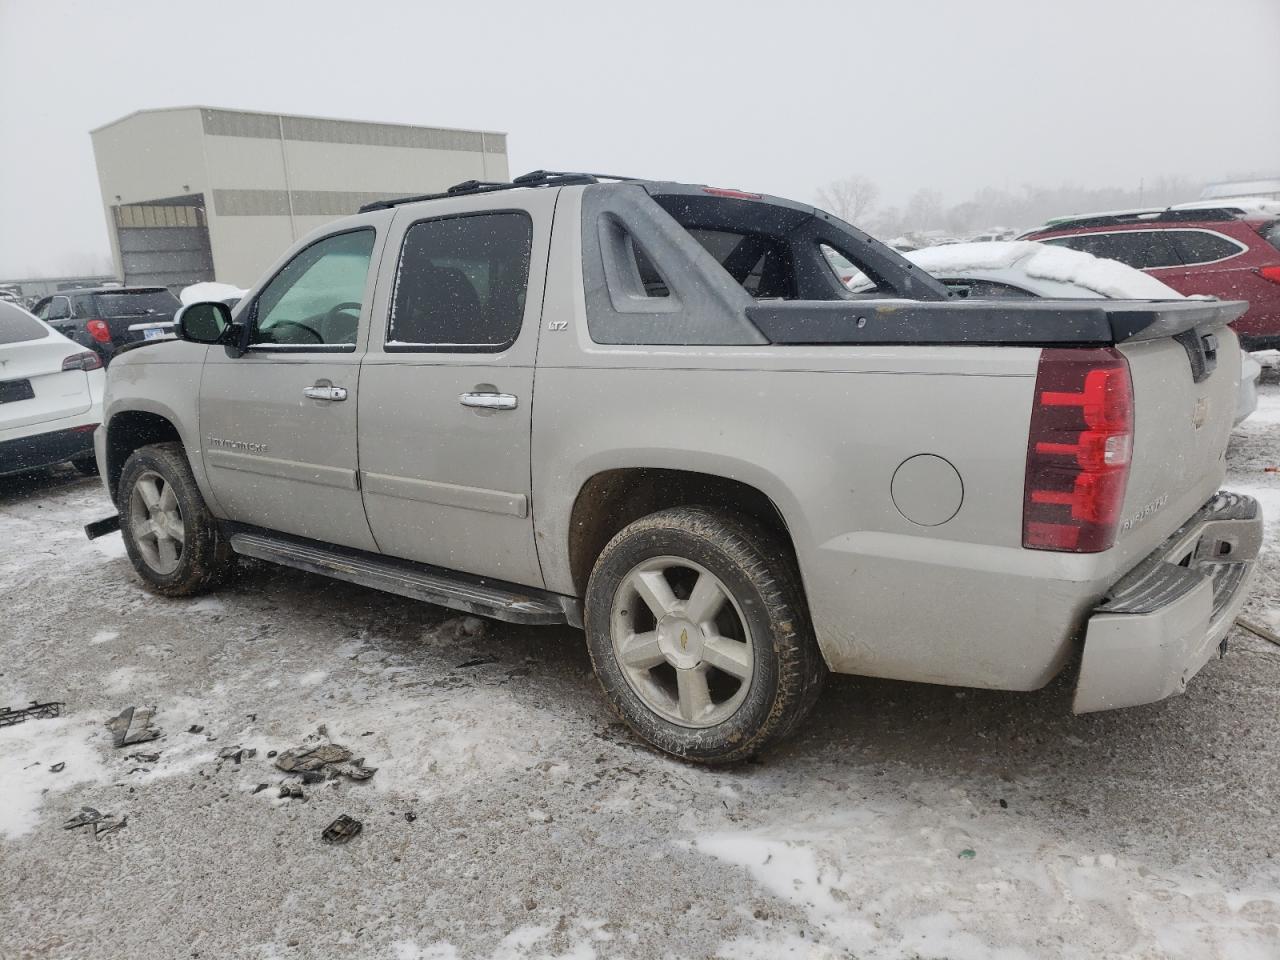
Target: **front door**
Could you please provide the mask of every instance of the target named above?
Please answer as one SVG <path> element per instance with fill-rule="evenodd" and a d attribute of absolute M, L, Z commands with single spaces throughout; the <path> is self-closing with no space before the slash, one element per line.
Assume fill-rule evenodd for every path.
<path fill-rule="evenodd" d="M 360 457 L 366 512 L 381 550 L 387 554 L 530 586 L 543 585 L 533 535 L 529 454 L 534 364 L 555 191 L 522 191 L 466 200 L 465 211 L 447 200 L 400 208 L 389 232 L 368 355 L 362 368 Z"/>
<path fill-rule="evenodd" d="M 366 341 L 375 277 L 370 265 L 376 239 L 373 226 L 321 238 L 295 255 L 244 309 L 242 316 L 250 325 L 249 348 L 242 356 L 232 357 L 219 348 L 211 349 L 203 371 L 200 395 L 201 443 L 207 474 L 216 500 L 229 519 L 340 545 L 375 551 L 359 491 L 356 435 L 359 369 Z"/>

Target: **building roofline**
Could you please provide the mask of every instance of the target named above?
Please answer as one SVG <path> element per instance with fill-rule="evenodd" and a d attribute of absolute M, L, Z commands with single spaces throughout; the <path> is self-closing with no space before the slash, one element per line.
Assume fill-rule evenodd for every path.
<path fill-rule="evenodd" d="M 140 109 L 94 128 L 89 131 L 91 135 L 141 115 L 194 110 L 208 110 L 229 113 L 239 113 L 263 116 L 310 120 L 319 120 L 370 125 L 387 126 L 455 132 L 474 133 L 504 137 L 508 135 L 506 131 L 489 130 L 406 123 L 392 121 L 364 120 L 348 118 L 242 109 L 195 104 L 178 106 Z"/>

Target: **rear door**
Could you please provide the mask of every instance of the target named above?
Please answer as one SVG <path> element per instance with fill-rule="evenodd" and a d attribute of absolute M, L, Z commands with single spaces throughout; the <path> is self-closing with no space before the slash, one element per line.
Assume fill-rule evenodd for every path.
<path fill-rule="evenodd" d="M 165 325 L 171 324 L 176 311 L 181 305 L 177 297 L 165 288 L 140 288 L 96 293 L 85 306 L 92 316 L 106 322 L 112 342 L 117 345 L 148 338 L 147 330 L 157 330 L 151 337 L 165 333 Z"/>
<path fill-rule="evenodd" d="M 486 197 L 409 206 L 397 210 L 384 256 L 370 350 L 361 370 L 360 461 L 365 505 L 371 528 L 383 553 L 534 587 L 544 584 L 533 540 L 530 470 L 530 438 L 535 352 L 556 190 L 502 192 Z"/>
<path fill-rule="evenodd" d="M 358 371 L 367 337 L 375 271 L 370 267 L 377 240 L 374 226 L 335 233 L 312 242 L 289 260 L 238 315 L 251 325 L 250 345 L 244 356 L 232 357 L 220 348 L 210 349 L 203 371 L 200 393 L 201 444 L 207 475 L 215 495 L 229 519 L 331 543 L 368 550 L 377 549 L 366 522 L 358 484 L 356 435 Z"/>

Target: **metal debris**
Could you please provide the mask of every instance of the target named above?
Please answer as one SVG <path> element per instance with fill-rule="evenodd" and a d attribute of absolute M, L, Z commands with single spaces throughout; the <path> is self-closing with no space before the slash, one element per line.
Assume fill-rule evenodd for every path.
<path fill-rule="evenodd" d="M 365 767 L 363 757 L 354 759 L 351 751 L 344 746 L 327 741 L 327 732 L 322 725 L 317 734 L 310 736 L 298 747 L 281 752 L 275 759 L 275 765 L 284 772 L 298 774 L 304 782 L 311 783 L 334 779 L 341 776 L 360 781 L 369 779 L 376 772 L 376 768 Z"/>
<path fill-rule="evenodd" d="M 152 726 L 152 719 L 156 711 L 156 707 L 127 707 L 117 716 L 106 722 L 106 725 L 113 735 L 115 748 L 129 745 L 147 742 L 158 738 L 162 734 L 159 729 Z"/>
<path fill-rule="evenodd" d="M 65 704 L 61 702 L 38 702 L 33 700 L 28 707 L 20 708 L 15 710 L 8 707 L 0 708 L 0 727 L 12 726 L 30 719 L 45 719 L 58 717 Z"/>
<path fill-rule="evenodd" d="M 344 814 L 333 821 L 322 833 L 322 840 L 331 844 L 345 843 L 360 833 L 363 828 L 363 822 Z"/>

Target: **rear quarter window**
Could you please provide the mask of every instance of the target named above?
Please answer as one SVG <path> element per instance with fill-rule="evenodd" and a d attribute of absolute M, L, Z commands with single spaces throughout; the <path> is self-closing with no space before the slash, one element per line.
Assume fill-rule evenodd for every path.
<path fill-rule="evenodd" d="M 1090 254 L 1098 258 L 1115 260 L 1137 269 L 1147 269 L 1182 265 L 1182 261 L 1167 237 L 1167 231 L 1154 230 L 1102 233 L 1086 233 L 1045 239 L 1041 242 L 1065 247 Z"/>
<path fill-rule="evenodd" d="M 1178 230 L 1170 232 L 1170 237 L 1183 263 L 1189 265 L 1206 263 L 1223 260 L 1243 252 L 1243 248 L 1232 240 L 1212 232 L 1200 230 Z"/>
<path fill-rule="evenodd" d="M 1261 226 L 1257 232 L 1274 248 L 1280 252 L 1280 220 L 1276 220 Z"/>
<path fill-rule="evenodd" d="M 46 337 L 50 331 L 39 320 L 21 309 L 4 302 L 0 302 L 0 344 L 8 344 L 38 340 Z"/>

